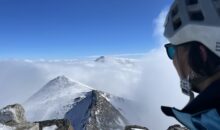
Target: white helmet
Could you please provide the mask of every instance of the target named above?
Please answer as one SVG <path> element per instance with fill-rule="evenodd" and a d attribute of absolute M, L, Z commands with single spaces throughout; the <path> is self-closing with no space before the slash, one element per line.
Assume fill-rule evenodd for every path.
<path fill-rule="evenodd" d="M 175 0 L 168 13 L 165 25 L 165 30 L 164 34 L 172 44 L 177 45 L 178 45 L 193 41 L 196 41 L 201 43 L 211 50 L 215 54 L 220 57 L 220 0 Z"/>

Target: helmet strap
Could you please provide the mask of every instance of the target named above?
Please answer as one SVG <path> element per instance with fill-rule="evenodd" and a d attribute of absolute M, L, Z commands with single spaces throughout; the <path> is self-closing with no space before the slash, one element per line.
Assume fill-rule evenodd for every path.
<path fill-rule="evenodd" d="M 180 84 L 180 88 L 181 86 L 182 92 L 186 95 L 190 97 L 188 104 L 189 103 L 194 99 L 194 93 L 192 91 L 192 86 L 189 79 L 189 77 L 188 75 L 186 79 L 181 79 Z"/>
<path fill-rule="evenodd" d="M 203 76 L 198 74 L 193 71 L 191 71 L 191 73 L 189 75 L 190 79 L 189 77 L 189 82 L 190 82 L 192 87 L 191 87 L 193 91 L 198 93 L 202 90 L 199 90 L 199 85 L 204 84 L 204 81 L 206 81 L 216 75 L 220 73 L 220 68 L 218 67 L 215 72 L 216 73 L 211 74 L 213 75 L 207 76 L 209 75 Z"/>

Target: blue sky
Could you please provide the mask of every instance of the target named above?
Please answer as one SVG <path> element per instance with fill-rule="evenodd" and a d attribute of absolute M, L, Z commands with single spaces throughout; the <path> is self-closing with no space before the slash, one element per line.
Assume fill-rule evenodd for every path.
<path fill-rule="evenodd" d="M 62 59 L 96 55 L 110 55 L 121 54 L 144 53 L 157 46 L 153 33 L 155 27 L 153 23 L 154 20 L 165 7 L 169 6 L 172 0 L 0 0 L 0 59 L 7 59 L 13 58 L 18 59 L 41 59 L 39 58 L 52 59 L 57 58 Z"/>

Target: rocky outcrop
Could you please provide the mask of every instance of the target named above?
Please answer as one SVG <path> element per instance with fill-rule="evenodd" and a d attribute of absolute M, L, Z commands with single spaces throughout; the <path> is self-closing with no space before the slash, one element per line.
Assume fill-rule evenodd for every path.
<path fill-rule="evenodd" d="M 93 91 L 94 99 L 93 99 L 94 101 L 92 105 L 91 104 L 92 109 L 91 107 L 90 117 L 87 123 L 86 124 L 85 129 L 88 130 L 107 129 L 105 128 L 114 129 L 119 129 L 123 130 L 126 124 L 127 126 L 128 122 L 122 114 L 110 103 L 100 94 L 103 92 L 97 91 Z"/>
<path fill-rule="evenodd" d="M 13 126 L 17 129 L 15 130 L 39 130 L 39 124 L 35 123 L 31 123 L 27 122 L 25 123 L 20 124 Z"/>
<path fill-rule="evenodd" d="M 102 96 L 102 92 L 94 90 L 90 92 L 89 92 L 84 99 L 79 99 L 74 105 L 71 110 L 66 113 L 65 118 L 69 120 L 70 120 L 71 123 L 75 130 L 95 130 L 104 129 L 102 130 L 108 129 L 112 129 L 123 130 L 126 124 L 127 126 L 128 122 L 125 118 L 106 98 Z"/>
<path fill-rule="evenodd" d="M 139 130 L 150 130 L 148 128 L 136 125 L 128 125 L 130 126 L 126 126 L 124 130 L 136 130 L 134 129 Z"/>
<path fill-rule="evenodd" d="M 3 126 L 8 129 L 15 130 L 44 130 L 44 128 L 47 128 L 51 130 L 73 130 L 73 129 L 70 122 L 68 120 L 62 119 L 51 120 L 35 122 L 33 123 L 26 121 L 25 115 L 25 111 L 23 107 L 19 104 L 15 104 L 13 105 L 9 105 L 0 110 L 0 124 L 3 128 Z M 56 127 L 53 127 L 54 126 Z"/>
<path fill-rule="evenodd" d="M 19 124 L 26 122 L 26 120 L 24 114 L 25 111 L 23 107 L 19 104 L 15 104 L 13 105 L 9 105 L 0 110 L 0 123 L 11 126 Z"/>
<path fill-rule="evenodd" d="M 57 119 L 53 120 L 49 120 L 37 122 L 35 122 L 39 124 L 39 130 L 43 130 L 43 128 L 54 126 L 56 126 L 56 130 L 73 130 L 73 129 L 70 122 L 68 120 L 62 119 Z"/>
<path fill-rule="evenodd" d="M 0 122 L 1 124 L 15 128 L 17 130 L 39 130 L 39 128 L 38 124 L 34 123 L 27 122 L 25 116 L 25 111 L 23 107 L 19 104 L 15 104 L 13 105 L 9 105 L 5 107 L 0 110 Z"/>
<path fill-rule="evenodd" d="M 78 103 L 79 109 L 76 107 L 69 113 L 67 113 L 70 120 L 66 119 L 60 119 L 41 121 L 36 122 L 32 123 L 28 122 L 25 117 L 25 111 L 23 107 L 19 104 L 9 105 L 1 109 L 0 110 L 0 129 L 5 128 L 8 130 L 43 130 L 47 129 L 54 130 L 97 130 L 101 129 L 106 130 L 104 129 L 131 130 L 137 129 L 142 130 L 148 130 L 148 128 L 135 125 L 131 125 L 127 126 L 128 122 L 118 110 L 104 97 L 103 96 L 103 92 L 102 92 L 94 90 L 89 93 L 88 98 L 91 100 L 84 99 L 84 101 L 79 99 Z M 167 130 L 188 130 L 188 129 L 179 125 L 172 125 L 174 126 L 170 126 Z M 80 112 L 80 107 L 82 107 L 81 104 L 85 106 L 85 102 L 87 104 L 89 109 L 84 109 L 86 110 L 84 114 L 85 115 L 77 115 L 77 112 Z M 78 116 L 82 116 L 82 118 L 78 118 Z M 76 116 L 76 118 L 71 118 L 69 117 L 73 117 Z M 89 100 L 89 105 L 88 103 Z M 81 119 L 83 120 L 78 120 Z"/>
<path fill-rule="evenodd" d="M 181 126 L 177 124 L 172 126 L 171 126 L 166 130 L 189 130 L 185 127 L 181 127 Z"/>
<path fill-rule="evenodd" d="M 148 128 L 136 125 L 129 125 L 127 126 L 126 126 L 124 130 L 136 130 L 134 129 L 141 130 L 150 130 Z M 181 127 L 180 125 L 176 124 L 171 126 L 166 130 L 189 130 L 185 127 Z"/>

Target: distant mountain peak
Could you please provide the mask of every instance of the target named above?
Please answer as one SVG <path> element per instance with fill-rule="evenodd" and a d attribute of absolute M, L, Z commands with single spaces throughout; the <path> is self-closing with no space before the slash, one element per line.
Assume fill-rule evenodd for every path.
<path fill-rule="evenodd" d="M 102 56 L 98 57 L 95 61 L 95 62 L 99 62 L 104 63 L 106 58 L 105 56 Z"/>
<path fill-rule="evenodd" d="M 128 66 L 132 66 L 136 64 L 134 63 L 138 61 L 134 59 L 122 58 L 123 57 L 108 56 L 101 56 L 97 58 L 96 57 L 95 62 L 99 63 L 103 63 L 118 64 Z"/>

